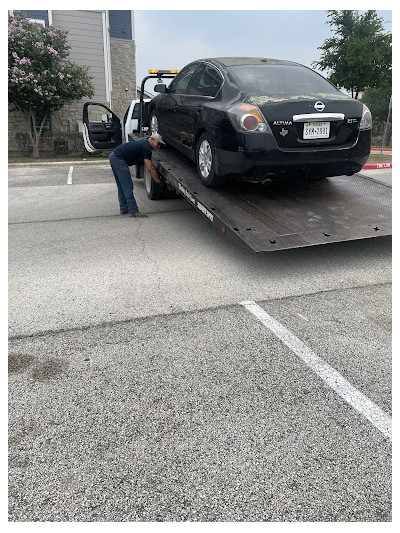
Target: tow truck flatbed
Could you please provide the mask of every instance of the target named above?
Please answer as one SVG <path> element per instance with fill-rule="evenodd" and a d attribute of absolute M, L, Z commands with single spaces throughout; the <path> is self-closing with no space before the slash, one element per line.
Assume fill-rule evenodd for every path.
<path fill-rule="evenodd" d="M 173 149 L 169 147 L 153 152 L 153 164 L 164 178 L 223 235 L 233 235 L 240 240 L 254 252 L 265 252 L 304 247 L 339 242 L 373 238 L 391 235 L 391 186 L 380 182 L 361 174 L 350 176 L 338 176 L 317 181 L 265 186 L 258 184 L 234 182 L 217 189 L 206 187 L 199 180 L 196 169 L 192 163 Z"/>
<path fill-rule="evenodd" d="M 362 174 L 332 177 L 318 181 L 269 185 L 253 184 L 233 181 L 219 188 L 206 187 L 200 181 L 194 164 L 170 146 L 152 153 L 153 164 L 170 185 L 210 222 L 222 236 L 233 236 L 255 252 L 266 252 L 387 236 L 391 235 L 391 186 L 372 179 Z M 122 140 L 121 121 L 106 105 L 88 101 L 83 107 L 83 138 L 88 152 L 113 148 L 116 138 Z M 126 138 L 139 140 L 145 138 L 144 129 L 149 127 L 143 96 L 145 82 L 150 79 L 173 78 L 179 70 L 150 70 L 149 75 L 143 79 L 139 104 L 138 129 L 129 133 L 125 131 L 133 105 L 130 106 L 124 129 Z M 174 192 L 163 192 L 151 177 L 144 165 L 137 165 L 136 177 L 144 177 L 147 196 L 152 199 L 172 197 Z M 101 106 L 106 113 L 101 116 L 101 121 L 89 121 L 89 106 Z"/>

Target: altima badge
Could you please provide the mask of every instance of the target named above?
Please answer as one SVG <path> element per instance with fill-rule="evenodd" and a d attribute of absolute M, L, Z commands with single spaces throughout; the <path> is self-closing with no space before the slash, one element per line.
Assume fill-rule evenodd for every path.
<path fill-rule="evenodd" d="M 292 121 L 290 120 L 278 120 L 280 121 L 275 121 L 273 122 L 273 126 L 292 126 Z"/>
<path fill-rule="evenodd" d="M 280 133 L 281 136 L 284 137 L 288 134 L 288 130 L 287 130 L 283 128 L 282 129 Z"/>
<path fill-rule="evenodd" d="M 317 101 L 314 106 L 314 107 L 316 110 L 321 112 L 325 109 L 325 105 L 321 101 Z"/>

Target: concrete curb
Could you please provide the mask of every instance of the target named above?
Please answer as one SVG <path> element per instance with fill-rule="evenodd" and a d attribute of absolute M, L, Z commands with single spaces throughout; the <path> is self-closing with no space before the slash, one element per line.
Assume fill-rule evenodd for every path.
<path fill-rule="evenodd" d="M 49 162 L 35 162 L 13 163 L 9 162 L 8 165 L 10 167 L 34 166 L 58 165 L 72 165 L 97 164 L 109 164 L 108 157 L 103 160 L 99 160 L 75 161 L 71 160 L 67 161 Z"/>
<path fill-rule="evenodd" d="M 74 165 L 97 164 L 109 164 L 108 157 L 103 160 L 95 160 L 77 161 L 69 160 L 71 161 L 48 162 L 36 162 L 12 163 L 8 162 L 8 166 L 11 167 L 36 166 L 48 166 L 55 165 L 53 166 L 62 165 Z M 392 162 L 387 163 L 373 163 L 364 165 L 363 169 L 392 169 Z"/>

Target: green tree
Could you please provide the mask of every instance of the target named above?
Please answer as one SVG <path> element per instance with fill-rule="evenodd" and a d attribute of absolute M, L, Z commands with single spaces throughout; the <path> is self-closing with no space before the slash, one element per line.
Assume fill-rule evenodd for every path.
<path fill-rule="evenodd" d="M 13 15 L 9 17 L 8 26 L 8 92 L 10 111 L 18 110 L 23 113 L 26 130 L 32 145 L 33 157 L 39 157 L 39 141 L 44 123 L 50 112 L 59 110 L 65 105 L 93 95 L 93 86 L 87 68 L 79 66 L 68 60 L 70 47 L 67 40 L 68 30 L 52 26 L 46 27 L 30 22 L 24 14 L 15 11 Z M 37 115 L 42 120 L 37 128 L 36 121 Z"/>
<path fill-rule="evenodd" d="M 352 96 L 357 99 L 360 93 L 369 88 L 391 85 L 392 54 L 391 47 L 392 33 L 384 33 L 383 19 L 378 17 L 376 11 L 370 10 L 360 15 L 358 11 L 348 10 L 339 11 L 328 10 L 328 23 L 333 29 L 334 35 L 324 41 L 323 45 L 318 49 L 322 51 L 321 59 L 312 65 L 327 72 L 329 80 L 337 86 L 351 92 Z"/>
<path fill-rule="evenodd" d="M 385 87 L 380 87 L 376 88 L 368 89 L 364 92 L 362 96 L 361 101 L 367 105 L 370 110 L 373 117 L 375 123 L 384 124 L 387 120 L 389 109 L 390 100 L 392 93 L 392 89 L 390 85 Z"/>

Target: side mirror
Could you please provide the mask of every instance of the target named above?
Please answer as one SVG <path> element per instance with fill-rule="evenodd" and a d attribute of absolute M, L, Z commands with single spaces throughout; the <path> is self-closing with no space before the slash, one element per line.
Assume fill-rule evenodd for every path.
<path fill-rule="evenodd" d="M 167 89 L 167 88 L 165 84 L 158 84 L 154 86 L 154 91 L 160 93 L 166 93 Z"/>

